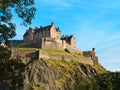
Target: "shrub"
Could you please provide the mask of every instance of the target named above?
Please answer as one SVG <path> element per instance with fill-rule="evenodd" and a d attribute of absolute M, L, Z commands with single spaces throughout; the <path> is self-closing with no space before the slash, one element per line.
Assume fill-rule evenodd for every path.
<path fill-rule="evenodd" d="M 0 59 L 4 59 L 7 58 L 8 59 L 9 58 L 11 54 L 10 50 L 7 50 L 9 49 L 2 46 L 0 46 Z"/>

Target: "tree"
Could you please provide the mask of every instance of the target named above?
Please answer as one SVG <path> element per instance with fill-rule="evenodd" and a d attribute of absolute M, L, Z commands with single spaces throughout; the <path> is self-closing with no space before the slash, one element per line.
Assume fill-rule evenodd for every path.
<path fill-rule="evenodd" d="M 15 24 L 11 22 L 13 15 L 13 11 L 12 13 L 13 9 L 18 16 L 20 18 L 23 20 L 22 25 L 28 26 L 27 25 L 31 24 L 32 19 L 34 18 L 35 12 L 36 10 L 34 6 L 33 8 L 34 2 L 34 0 L 0 0 L 0 44 L 2 43 L 8 45 L 9 43 L 9 39 L 14 37 L 16 34 L 15 32 L 16 28 Z"/>

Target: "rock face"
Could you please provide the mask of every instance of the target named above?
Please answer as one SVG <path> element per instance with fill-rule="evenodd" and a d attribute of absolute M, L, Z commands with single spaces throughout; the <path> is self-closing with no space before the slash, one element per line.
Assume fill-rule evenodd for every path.
<path fill-rule="evenodd" d="M 93 84 L 91 78 L 92 80 L 93 76 L 97 75 L 99 72 L 89 65 L 79 64 L 81 63 L 69 62 L 60 61 L 48 60 L 44 60 L 40 59 L 40 60 L 35 61 L 33 64 L 27 67 L 24 73 L 24 83 L 23 90 L 29 90 L 27 89 L 36 90 L 77 90 L 77 88 L 81 87 L 79 86 L 83 86 L 87 85 L 89 82 L 91 85 Z M 80 82 L 84 84 L 86 84 L 84 85 L 80 85 Z M 86 81 L 87 79 L 89 81 Z M 84 83 L 85 80 L 86 82 Z"/>
<path fill-rule="evenodd" d="M 56 60 L 46 59 L 40 59 L 38 60 L 29 60 L 31 61 L 26 60 L 24 70 L 25 71 L 21 72 L 22 74 L 22 80 L 18 80 L 13 83 L 9 84 L 9 82 L 8 81 L 4 82 L 6 83 L 0 82 L 0 90 L 80 90 L 81 87 L 81 90 L 88 90 L 88 88 L 91 88 L 96 90 L 95 87 L 95 81 L 93 79 L 94 76 L 100 73 L 101 72 L 92 66 L 85 64 L 79 64 L 81 63 L 70 61 L 72 62 L 66 62 L 64 59 L 55 61 Z M 101 69 L 103 69 L 102 67 Z"/>

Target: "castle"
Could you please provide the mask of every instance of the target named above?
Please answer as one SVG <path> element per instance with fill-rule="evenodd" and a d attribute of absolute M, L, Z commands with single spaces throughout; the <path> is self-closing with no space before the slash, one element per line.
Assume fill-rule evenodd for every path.
<path fill-rule="evenodd" d="M 55 27 L 53 22 L 52 21 L 51 25 L 46 26 L 44 27 L 40 26 L 40 28 L 34 28 L 36 29 L 29 28 L 25 33 L 23 37 L 24 39 L 24 44 L 27 45 L 33 44 L 35 46 L 33 47 L 45 48 L 49 48 L 63 50 L 67 48 L 76 49 L 76 41 L 74 36 L 73 35 L 67 36 L 68 35 L 64 36 L 64 34 L 61 38 L 61 33 L 60 29 Z"/>
<path fill-rule="evenodd" d="M 82 51 L 77 49 L 76 46 L 76 41 L 74 36 L 73 35 L 67 36 L 68 35 L 64 36 L 63 34 L 61 38 L 61 33 L 60 29 L 55 27 L 53 22 L 52 21 L 51 25 L 50 25 L 44 27 L 40 26 L 39 28 L 37 27 L 34 29 L 30 28 L 27 30 L 26 31 L 24 35 L 23 36 L 23 40 L 17 40 L 11 41 L 11 44 L 16 45 L 29 45 L 36 48 L 49 48 L 55 50 L 64 50 L 70 53 L 73 53 L 78 55 L 82 55 L 86 57 L 88 57 L 82 62 L 86 61 L 84 62 L 89 62 L 91 64 L 95 63 L 98 64 L 98 59 L 95 52 L 95 48 L 91 49 L 93 50 L 87 51 Z M 49 57 L 53 56 L 51 55 L 47 55 L 49 54 L 44 51 L 39 51 L 39 58 L 42 58 L 50 56 Z M 24 52 L 25 55 L 34 51 L 26 51 L 26 54 L 25 51 L 22 53 L 21 52 L 23 51 L 18 52 L 20 51 L 13 51 L 14 55 L 12 56 L 15 56 L 17 52 L 21 53 L 21 56 Z M 74 57 L 72 57 L 68 55 L 69 56 L 66 56 L 66 59 L 70 59 L 68 57 L 70 57 L 74 59 L 76 58 Z M 60 56 L 54 56 L 51 58 L 55 58 Z M 78 57 L 77 59 L 79 59 Z M 88 61 L 89 60 L 91 61 Z"/>

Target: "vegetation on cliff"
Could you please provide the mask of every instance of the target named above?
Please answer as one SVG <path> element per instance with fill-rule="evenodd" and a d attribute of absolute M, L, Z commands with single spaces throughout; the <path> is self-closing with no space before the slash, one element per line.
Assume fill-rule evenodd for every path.
<path fill-rule="evenodd" d="M 119 90 L 120 78 L 120 73 L 118 72 L 114 73 L 106 71 L 102 66 L 98 65 L 93 65 L 93 66 L 86 64 L 80 63 L 76 61 L 72 60 L 68 62 L 66 62 L 64 57 L 60 57 L 62 58 L 57 60 L 49 59 L 44 59 L 46 58 L 41 59 L 33 60 L 26 58 L 20 57 L 18 57 L 14 59 L 2 58 L 0 61 L 0 90 L 42 90 Z"/>

